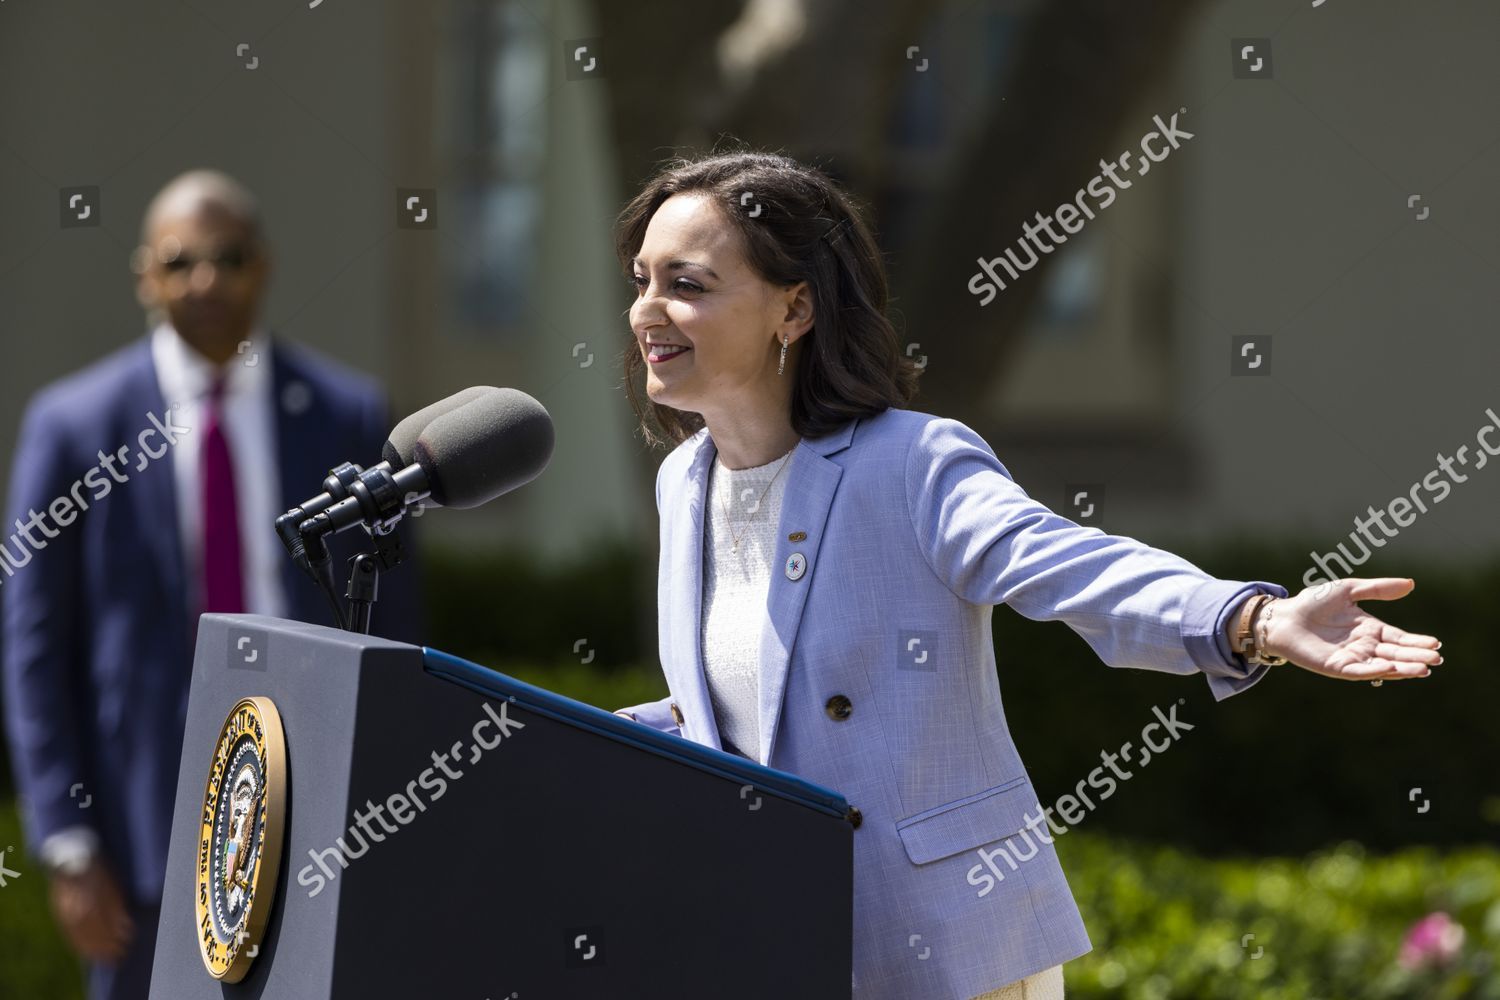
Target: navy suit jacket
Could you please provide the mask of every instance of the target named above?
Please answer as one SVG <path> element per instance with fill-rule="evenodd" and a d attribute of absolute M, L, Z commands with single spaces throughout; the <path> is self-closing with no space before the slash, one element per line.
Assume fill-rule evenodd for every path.
<path fill-rule="evenodd" d="M 64 525 L 66 512 L 47 522 L 55 533 L 38 552 L 11 538 L 7 550 L 12 557 L 30 552 L 29 560 L 0 578 L 5 720 L 26 830 L 33 849 L 54 832 L 83 823 L 98 830 L 106 857 L 135 901 L 153 904 L 161 897 L 197 623 L 191 619 L 170 451 L 149 463 L 143 456 L 161 449 L 160 435 L 136 445 L 156 417 L 169 423 L 146 336 L 38 392 L 28 405 L 17 444 L 4 535 L 60 498 L 80 495 L 90 506 Z M 278 339 L 272 352 L 276 450 L 284 510 L 319 492 L 330 469 L 341 462 L 375 463 L 390 426 L 383 391 L 374 380 Z M 371 632 L 413 643 L 421 639 L 415 566 L 405 565 L 382 579 Z M 290 618 L 333 625 L 327 598 L 288 558 L 282 571 Z M 356 530 L 337 538 L 331 549 L 341 593 L 347 557 L 369 540 Z M 124 444 L 131 447 L 120 483 L 96 471 L 81 489 L 74 485 Z"/>

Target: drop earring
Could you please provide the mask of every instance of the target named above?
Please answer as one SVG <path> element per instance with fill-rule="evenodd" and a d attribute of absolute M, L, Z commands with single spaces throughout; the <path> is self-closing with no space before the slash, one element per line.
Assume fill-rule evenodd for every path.
<path fill-rule="evenodd" d="M 784 367 L 786 358 L 787 346 L 787 340 L 785 336 L 782 339 L 782 345 L 780 353 L 780 360 L 778 368 L 778 375 L 784 374 Z"/>

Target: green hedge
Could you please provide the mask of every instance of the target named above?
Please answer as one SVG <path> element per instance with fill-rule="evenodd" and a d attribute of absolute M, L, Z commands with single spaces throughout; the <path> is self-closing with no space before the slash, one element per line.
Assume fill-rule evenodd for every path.
<path fill-rule="evenodd" d="M 656 614 L 655 565 L 637 549 L 617 541 L 589 545 L 590 559 L 569 563 L 544 563 L 525 551 L 463 551 L 433 547 L 424 552 L 422 569 L 430 646 L 489 665 L 523 663 L 541 666 L 583 663 L 600 673 L 655 660 Z"/>
<path fill-rule="evenodd" d="M 1174 843 L 1202 852 L 1302 853 L 1350 838 L 1387 851 L 1414 842 L 1457 844 L 1500 841 L 1500 787 L 1493 778 L 1500 745 L 1495 733 L 1500 680 L 1482 633 L 1500 589 L 1500 560 L 1466 571 L 1396 562 L 1381 554 L 1359 570 L 1361 576 L 1408 575 L 1418 580 L 1414 594 L 1394 604 L 1371 602 L 1367 609 L 1411 630 L 1436 634 L 1444 640 L 1445 663 L 1426 679 L 1372 686 L 1323 678 L 1292 666 L 1277 668 L 1250 691 L 1215 703 L 1203 677 L 1109 668 L 1062 622 L 1032 622 L 1003 606 L 993 613 L 997 657 L 1008 724 L 1043 800 L 1052 803 L 1100 765 L 1099 754 L 1136 738 L 1153 710 L 1184 699 L 1177 716 L 1196 728 L 1093 813 L 1089 822 L 1123 835 Z M 523 557 L 432 551 L 427 561 L 433 645 L 549 686 L 549 672 L 568 669 L 592 702 L 608 708 L 654 696 L 622 697 L 602 687 L 619 674 L 641 673 L 644 691 L 657 667 L 654 576 L 654 553 L 615 548 L 591 564 L 542 569 Z M 1297 592 L 1312 544 L 1245 542 L 1203 551 L 1160 543 L 1222 579 L 1271 579 Z M 584 636 L 597 656 L 583 672 L 571 644 Z M 1408 798 L 1414 787 L 1429 804 L 1424 814 Z"/>
<path fill-rule="evenodd" d="M 0 889 L 0 997 L 57 1000 L 79 1000 L 83 997 L 82 966 L 69 952 L 51 918 L 45 875 L 24 852 L 18 816 L 12 799 L 0 800 L 0 848 L 9 848 L 5 856 L 5 867 L 21 873 L 18 878 L 7 878 L 5 887 Z"/>
<path fill-rule="evenodd" d="M 1219 1000 L 1338 1000 L 1447 1000 L 1500 997 L 1500 849 L 1476 848 L 1446 852 L 1414 847 L 1387 857 L 1372 857 L 1358 844 L 1348 843 L 1302 858 L 1208 860 L 1170 847 L 1152 846 L 1077 830 L 1058 837 L 1057 850 L 1095 949 L 1064 967 L 1069 1000 L 1200 998 Z M 1464 928 L 1465 944 L 1449 965 L 1407 970 L 1398 960 L 1402 939 L 1416 920 L 1441 910 Z"/>
<path fill-rule="evenodd" d="M 1469 572 L 1387 561 L 1362 566 L 1358 576 L 1410 576 L 1418 582 L 1413 594 L 1395 603 L 1369 602 L 1365 609 L 1410 630 L 1441 637 L 1445 662 L 1428 678 L 1382 685 L 1328 679 L 1290 665 L 1277 668 L 1249 691 L 1215 703 L 1203 677 L 1106 668 L 1065 624 L 1028 622 L 1007 608 L 995 609 L 997 657 L 1010 730 L 1044 801 L 1054 801 L 1100 764 L 1099 753 L 1132 739 L 1151 718 L 1151 708 L 1184 699 L 1178 717 L 1197 727 L 1097 809 L 1089 819 L 1117 834 L 1189 847 L 1201 853 L 1300 854 L 1350 839 L 1384 851 L 1419 842 L 1456 845 L 1500 842 L 1500 785 L 1494 779 L 1500 748 L 1495 726 L 1500 684 L 1483 634 L 1500 590 L 1500 562 Z M 1175 549 L 1217 577 L 1279 581 L 1296 593 L 1309 547 L 1246 545 L 1205 553 Z M 1409 800 L 1413 788 L 1422 789 L 1416 804 Z"/>
<path fill-rule="evenodd" d="M 1304 1000 L 1350 998 L 1365 1000 L 1497 1000 L 1500 996 L 1500 850 L 1478 848 L 1445 852 L 1413 847 L 1388 857 L 1370 856 L 1357 844 L 1347 844 L 1303 858 L 1209 860 L 1181 850 L 1113 838 L 1079 827 L 1057 838 L 1057 849 L 1095 950 L 1065 965 L 1066 992 L 1072 1000 Z M 0 892 L 0 996 L 67 1000 L 82 997 L 78 967 L 52 925 L 45 898 L 45 882 L 30 860 L 7 854 L 7 867 L 23 872 Z M 1418 973 L 1405 971 L 1396 960 L 1403 936 L 1414 922 L 1435 909 L 1445 911 L 1466 930 L 1466 942 L 1452 966 Z M 18 842 L 13 803 L 0 802 L 0 846 Z"/>
<path fill-rule="evenodd" d="M 1500 747 L 1495 731 L 1500 680 L 1482 635 L 1500 588 L 1500 560 L 1466 571 L 1394 562 L 1379 553 L 1360 575 L 1410 575 L 1419 581 L 1414 595 L 1392 605 L 1373 602 L 1370 609 L 1403 626 L 1443 637 L 1446 662 L 1427 679 L 1372 686 L 1324 679 L 1290 666 L 1279 668 L 1249 692 L 1215 703 L 1203 677 L 1106 668 L 1064 623 L 1028 621 L 1004 606 L 994 609 L 996 648 L 1008 723 L 1044 802 L 1055 801 L 1098 766 L 1100 753 L 1133 739 L 1152 717 L 1151 708 L 1185 699 L 1178 716 L 1196 728 L 1090 816 L 1090 822 L 1124 835 L 1175 843 L 1203 852 L 1301 853 L 1351 838 L 1385 851 L 1413 842 L 1460 844 L 1500 840 L 1500 787 L 1493 778 Z M 429 550 L 424 555 L 431 645 L 551 687 L 577 685 L 591 702 L 610 709 L 665 694 L 656 656 L 655 553 L 616 543 L 593 546 L 594 559 L 569 565 L 543 565 L 524 553 Z M 1308 544 L 1247 542 L 1208 551 L 1162 544 L 1219 577 L 1297 582 L 1307 566 Z M 1430 806 L 1420 815 L 1407 797 L 1417 787 Z M 0 770 L 0 783 L 9 783 L 9 765 Z"/>

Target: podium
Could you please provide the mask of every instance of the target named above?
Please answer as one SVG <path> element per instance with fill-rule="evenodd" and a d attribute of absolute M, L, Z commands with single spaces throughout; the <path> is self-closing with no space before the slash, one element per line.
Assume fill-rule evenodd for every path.
<path fill-rule="evenodd" d="M 252 615 L 205 615 L 200 621 L 150 995 L 153 1000 L 455 997 L 524 1000 L 576 998 L 778 998 L 850 996 L 853 826 L 841 794 L 744 759 L 659 731 L 443 653 L 365 635 Z"/>

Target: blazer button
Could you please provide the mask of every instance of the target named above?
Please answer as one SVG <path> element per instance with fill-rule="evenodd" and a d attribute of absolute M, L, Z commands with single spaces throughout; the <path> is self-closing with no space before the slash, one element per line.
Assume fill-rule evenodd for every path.
<path fill-rule="evenodd" d="M 844 694 L 837 694 L 830 698 L 825 705 L 825 709 L 829 717 L 836 721 L 845 721 L 852 712 L 852 702 Z"/>
<path fill-rule="evenodd" d="M 680 709 L 675 703 L 671 703 L 670 708 L 673 719 L 679 728 L 683 727 L 685 722 L 684 716 Z"/>
<path fill-rule="evenodd" d="M 851 823 L 852 828 L 858 829 L 862 823 L 862 812 L 856 807 L 850 806 L 844 817 Z"/>

